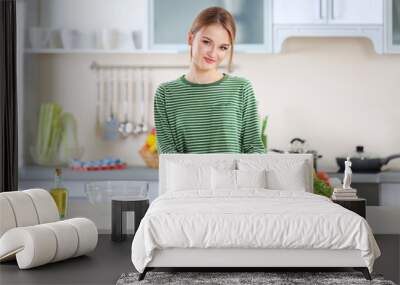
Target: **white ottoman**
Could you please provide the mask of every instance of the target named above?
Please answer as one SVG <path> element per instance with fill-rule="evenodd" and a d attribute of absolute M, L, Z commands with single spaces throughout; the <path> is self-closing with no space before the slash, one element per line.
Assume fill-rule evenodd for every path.
<path fill-rule="evenodd" d="M 63 221 L 59 221 L 57 208 L 51 196 L 46 190 L 40 189 L 30 189 L 32 190 L 0 193 L 0 262 L 16 258 L 18 265 L 20 269 L 26 269 L 42 265 L 47 263 L 54 262 L 77 256 L 83 255 L 95 249 L 98 239 L 98 233 L 95 224 L 90 220 L 86 218 L 75 218 Z"/>

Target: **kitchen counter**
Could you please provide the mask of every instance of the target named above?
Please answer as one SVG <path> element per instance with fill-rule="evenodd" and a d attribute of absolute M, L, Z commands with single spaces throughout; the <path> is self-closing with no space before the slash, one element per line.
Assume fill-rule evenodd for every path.
<path fill-rule="evenodd" d="M 72 181 L 85 181 L 108 180 L 135 180 L 158 181 L 158 169 L 155 169 L 142 166 L 131 166 L 126 169 L 122 170 L 96 171 L 74 171 L 66 167 L 62 169 L 62 174 L 63 180 Z M 352 178 L 352 183 L 400 183 L 400 171 L 384 171 L 377 173 L 353 173 Z M 37 180 L 54 180 L 54 167 L 27 166 L 19 170 L 19 180 L 28 180 L 32 181 Z M 342 180 L 343 178 L 343 173 L 333 172 L 326 172 L 331 177 L 336 177 Z"/>
<path fill-rule="evenodd" d="M 142 166 L 131 166 L 126 169 L 122 170 L 91 171 L 75 171 L 67 167 L 62 168 L 62 177 L 63 181 L 86 181 L 109 180 L 135 180 L 158 181 L 158 169 L 155 169 Z M 54 167 L 27 166 L 19 170 L 19 180 L 25 181 L 48 180 L 54 181 Z"/>
<path fill-rule="evenodd" d="M 400 183 L 400 171 L 381 171 L 383 172 L 375 173 L 353 173 L 352 176 L 352 182 L 355 183 L 379 183 L 377 184 L 384 183 Z M 344 175 L 343 173 L 333 172 L 328 172 L 326 173 L 330 176 L 328 177 L 334 177 L 338 178 L 342 180 Z"/>

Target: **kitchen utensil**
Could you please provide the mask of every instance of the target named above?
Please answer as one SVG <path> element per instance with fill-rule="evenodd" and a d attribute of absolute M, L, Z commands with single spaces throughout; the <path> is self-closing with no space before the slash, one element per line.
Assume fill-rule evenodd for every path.
<path fill-rule="evenodd" d="M 138 92 L 139 97 L 140 99 L 139 110 L 140 114 L 139 118 L 140 118 L 138 123 L 135 127 L 134 133 L 137 134 L 138 134 L 142 133 L 144 124 L 143 123 L 144 102 L 143 98 L 145 90 L 144 74 L 144 70 L 142 68 L 140 72 L 140 76 L 139 83 L 140 81 L 139 88 L 140 92 Z"/>
<path fill-rule="evenodd" d="M 118 132 L 119 122 L 115 115 L 114 110 L 116 110 L 115 101 L 115 97 L 117 96 L 114 96 L 116 92 L 115 87 L 116 83 L 115 78 L 113 75 L 113 71 L 111 68 L 110 73 L 108 84 L 109 82 L 108 87 L 109 93 L 108 91 L 110 106 L 110 113 L 109 117 L 105 123 L 104 128 L 104 138 L 107 140 L 116 140 L 118 137 Z"/>
<path fill-rule="evenodd" d="M 150 93 L 150 72 L 148 69 L 147 72 L 144 74 L 146 75 L 144 78 L 144 85 L 142 97 L 143 110 L 142 117 L 142 133 L 146 133 L 148 130 L 147 122 L 148 108 L 148 100 Z"/>
<path fill-rule="evenodd" d="M 119 123 L 118 130 L 122 137 L 121 130 L 124 120 L 124 115 L 123 96 L 123 74 L 121 73 L 122 69 L 117 69 L 116 76 L 117 76 L 116 85 L 116 107 L 117 113 L 116 111 L 116 116 L 118 119 Z"/>
<path fill-rule="evenodd" d="M 134 75 L 134 83 L 135 91 L 133 95 L 134 102 L 133 106 L 134 110 L 133 115 L 134 118 L 133 123 L 134 129 L 133 127 L 133 132 L 134 136 L 139 134 L 141 129 L 139 126 L 139 118 L 140 112 L 139 114 L 140 108 L 140 104 L 139 106 L 140 99 L 141 87 L 142 87 L 141 83 L 140 78 L 141 71 L 138 69 L 136 69 Z"/>
<path fill-rule="evenodd" d="M 96 100 L 96 134 L 98 137 L 102 137 L 102 117 L 101 119 L 102 110 L 101 103 L 103 99 L 103 77 L 102 70 L 98 69 L 100 70 L 96 70 L 96 93 L 97 91 Z"/>
<path fill-rule="evenodd" d="M 128 77 L 126 73 L 124 73 L 124 77 L 122 83 L 122 90 L 121 94 L 124 98 L 125 101 L 124 101 L 122 106 L 124 119 L 120 124 L 119 129 L 119 131 L 123 138 L 124 138 L 128 137 L 131 133 L 133 129 L 133 124 L 129 121 L 128 116 L 128 108 L 129 104 L 128 95 L 129 90 L 128 81 Z"/>
<path fill-rule="evenodd" d="M 351 157 L 350 155 L 350 160 L 352 164 L 351 168 L 354 173 L 373 173 L 380 172 L 382 167 L 383 166 L 389 163 L 389 161 L 396 158 L 400 158 L 400 154 L 394 154 L 389 156 L 385 158 L 375 157 L 368 154 L 364 152 L 364 146 L 358 145 L 356 147 L 356 151 Z M 339 172 L 344 172 L 345 166 L 344 162 L 345 162 L 347 157 L 336 157 L 336 161 L 339 167 Z"/>
<path fill-rule="evenodd" d="M 154 95 L 155 95 L 153 82 L 153 78 L 151 75 L 149 78 L 149 94 L 148 98 L 149 106 L 147 109 L 147 110 L 149 114 L 147 117 L 147 122 L 149 129 L 152 129 L 154 126 L 154 110 L 153 106 L 154 102 Z"/>
<path fill-rule="evenodd" d="M 136 95 L 138 91 L 137 91 L 136 74 L 137 73 L 136 69 L 131 69 L 129 75 L 129 82 L 128 80 L 129 85 L 129 89 L 128 93 L 129 97 L 129 101 L 128 116 L 129 120 L 132 124 L 132 134 L 135 134 L 134 131 L 136 127 L 136 121 L 137 123 L 136 116 Z"/>
<path fill-rule="evenodd" d="M 269 149 L 269 151 L 280 153 L 311 153 L 313 156 L 313 165 L 315 170 L 317 171 L 317 161 L 318 159 L 324 157 L 315 150 L 309 150 L 307 149 L 306 140 L 299 138 L 293 138 L 290 142 L 290 150 L 286 152 L 284 150 L 276 149 Z"/>

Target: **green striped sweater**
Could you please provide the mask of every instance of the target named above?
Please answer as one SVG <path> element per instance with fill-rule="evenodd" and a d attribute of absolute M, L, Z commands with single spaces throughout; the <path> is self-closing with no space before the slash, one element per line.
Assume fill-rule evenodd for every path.
<path fill-rule="evenodd" d="M 224 77 L 216 82 L 205 84 L 194 83 L 187 80 L 183 75 L 177 79 L 160 84 L 156 91 L 154 102 L 154 117 L 157 139 L 158 153 L 265 153 L 261 137 L 259 120 L 255 96 L 250 81 L 241 77 L 229 75 L 224 73 Z"/>

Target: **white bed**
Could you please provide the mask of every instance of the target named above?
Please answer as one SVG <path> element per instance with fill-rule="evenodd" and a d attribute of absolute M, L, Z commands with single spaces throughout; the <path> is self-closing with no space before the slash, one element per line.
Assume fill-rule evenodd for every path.
<path fill-rule="evenodd" d="M 381 254 L 366 220 L 354 213 L 332 202 L 328 198 L 313 194 L 312 165 L 312 156 L 307 154 L 220 154 L 162 154 L 160 158 L 159 179 L 159 196 L 151 205 L 137 231 L 132 244 L 132 261 L 136 269 L 143 274 L 139 277 L 143 279 L 146 271 L 156 267 L 240 267 L 354 267 L 362 270 L 366 278 L 370 278 L 374 260 Z M 227 188 L 209 190 L 177 188 L 185 186 L 179 182 L 191 179 L 183 167 L 181 176 L 167 171 L 169 167 L 179 164 L 187 168 L 211 166 L 226 170 L 230 161 L 233 169 L 240 168 L 251 177 L 253 170 L 266 166 L 269 172 L 268 180 L 273 187 L 269 189 L 250 187 L 232 190 Z M 194 180 L 205 181 L 200 171 Z M 297 167 L 297 172 L 292 170 Z"/>

